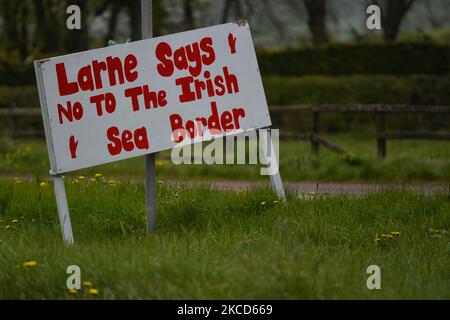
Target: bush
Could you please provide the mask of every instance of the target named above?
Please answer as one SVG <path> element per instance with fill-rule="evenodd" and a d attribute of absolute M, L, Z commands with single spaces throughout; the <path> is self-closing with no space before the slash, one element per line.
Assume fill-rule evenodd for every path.
<path fill-rule="evenodd" d="M 362 44 L 339 44 L 320 47 L 296 48 L 281 50 L 257 50 L 259 66 L 263 75 L 299 76 L 316 74 L 321 75 L 379 74 L 401 75 L 424 74 L 444 75 L 450 73 L 450 46 L 431 42 L 422 43 Z"/>
<path fill-rule="evenodd" d="M 9 108 L 14 106 L 22 108 L 28 108 L 39 107 L 39 98 L 36 86 L 5 86 L 0 88 L 0 108 Z"/>
<path fill-rule="evenodd" d="M 352 76 L 341 76 L 337 77 L 317 76 L 291 77 L 270 76 L 263 79 L 266 94 L 269 104 L 274 105 L 315 104 L 373 104 L 377 103 L 396 104 L 450 105 L 450 76 L 441 77 L 435 76 L 407 76 L 403 77 L 376 75 L 354 75 Z"/>
<path fill-rule="evenodd" d="M 289 77 L 270 76 L 263 79 L 266 94 L 269 105 L 329 104 L 374 104 L 378 103 L 395 104 L 450 105 L 450 76 L 441 77 L 435 76 L 409 76 L 356 75 L 335 77 L 319 76 Z M 399 130 L 416 130 L 420 128 L 428 130 L 437 130 L 448 127 L 449 117 L 416 114 L 389 115 L 387 126 Z M 373 126 L 374 122 L 373 114 L 345 114 L 330 113 L 321 116 L 323 129 L 327 131 L 344 131 L 357 128 L 362 130 L 367 129 L 367 125 Z M 273 126 L 305 131 L 311 130 L 311 121 L 309 112 L 294 115 L 290 114 L 285 115 L 277 114 L 272 114 Z"/>

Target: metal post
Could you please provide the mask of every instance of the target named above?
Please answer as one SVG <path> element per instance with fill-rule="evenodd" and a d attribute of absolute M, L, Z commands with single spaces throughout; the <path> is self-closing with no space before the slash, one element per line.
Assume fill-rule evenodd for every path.
<path fill-rule="evenodd" d="M 260 142 L 260 147 L 262 147 L 264 157 L 265 157 L 266 163 L 270 163 L 271 166 L 276 168 L 277 170 L 276 172 L 272 172 L 269 170 L 272 189 L 277 195 L 281 201 L 285 201 L 286 198 L 279 170 L 279 165 L 277 161 L 277 157 L 275 151 L 272 140 L 270 130 L 266 129 L 261 129 L 263 130 L 258 130 Z"/>
<path fill-rule="evenodd" d="M 155 153 L 145 155 L 145 174 L 146 206 L 147 228 L 147 233 L 150 233 L 156 230 L 157 222 L 156 190 L 156 181 L 155 158 Z M 152 25 L 152 0 L 141 0 L 141 38 L 144 39 L 152 38 L 153 34 Z"/>
<path fill-rule="evenodd" d="M 51 171 L 50 172 L 53 179 L 53 184 L 61 230 L 63 235 L 63 240 L 66 245 L 73 245 L 74 241 L 68 205 L 63 177 Z M 47 101 L 46 102 L 45 92 L 43 84 L 42 65 L 42 61 L 35 61 L 34 64 L 40 104 L 48 150 L 50 155 L 54 154 L 52 139 L 48 114 Z M 50 164 L 52 171 L 55 167 L 54 157 L 50 156 Z"/>
<path fill-rule="evenodd" d="M 66 245 L 70 245 L 74 244 L 74 240 L 72 230 L 71 223 L 67 201 L 64 182 L 63 177 L 59 176 L 53 176 L 53 182 L 56 201 L 59 218 L 61 230 L 63 235 L 63 239 Z"/>

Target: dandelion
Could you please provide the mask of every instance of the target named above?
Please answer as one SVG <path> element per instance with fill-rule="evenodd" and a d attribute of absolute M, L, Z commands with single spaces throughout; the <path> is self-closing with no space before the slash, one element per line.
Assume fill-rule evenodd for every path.
<path fill-rule="evenodd" d="M 33 260 L 28 260 L 30 261 L 26 261 L 22 263 L 22 267 L 27 268 L 33 268 L 37 266 L 37 262 Z"/>
<path fill-rule="evenodd" d="M 97 178 L 102 177 L 102 174 L 100 173 L 96 173 L 95 176 Z"/>
<path fill-rule="evenodd" d="M 6 225 L 5 228 L 6 229 L 10 229 L 12 227 L 10 225 Z"/>
<path fill-rule="evenodd" d="M 116 182 L 115 181 L 111 179 L 112 180 L 109 180 L 107 181 L 108 185 L 113 186 L 117 185 L 116 184 Z"/>
<path fill-rule="evenodd" d="M 158 168 L 159 167 L 164 166 L 167 162 L 167 160 L 163 159 L 156 159 L 155 164 Z"/>
<path fill-rule="evenodd" d="M 76 179 L 72 181 L 72 184 L 77 184 L 80 182 Z"/>
<path fill-rule="evenodd" d="M 390 239 L 393 238 L 393 235 L 389 234 L 382 234 L 382 236 L 381 234 L 382 238 Z"/>
<path fill-rule="evenodd" d="M 266 202 L 264 200 L 262 203 L 261 201 L 261 206 L 265 206 L 266 204 Z"/>
<path fill-rule="evenodd" d="M 14 179 L 14 183 L 17 184 L 18 184 L 22 183 L 21 179 L 17 177 Z"/>
<path fill-rule="evenodd" d="M 242 193 L 246 192 L 245 191 L 245 189 L 241 188 L 239 192 Z"/>
<path fill-rule="evenodd" d="M 84 281 L 83 284 L 83 286 L 88 287 L 92 287 L 93 285 L 94 284 L 90 281 Z"/>
<path fill-rule="evenodd" d="M 14 219 L 10 222 L 13 224 L 19 223 L 18 222 L 18 220 L 16 219 Z"/>
<path fill-rule="evenodd" d="M 76 295 L 78 292 L 78 290 L 76 289 L 69 289 L 69 293 L 73 295 Z"/>
<path fill-rule="evenodd" d="M 398 237 L 400 234 L 400 232 L 396 231 L 392 231 L 391 234 L 396 237 Z"/>
<path fill-rule="evenodd" d="M 158 182 L 159 185 L 162 185 L 163 183 L 162 179 L 161 181 L 160 179 Z"/>
<path fill-rule="evenodd" d="M 177 194 L 176 192 L 175 197 L 178 198 L 179 196 L 178 192 Z"/>
<path fill-rule="evenodd" d="M 278 204 L 278 200 L 274 200 L 273 202 L 274 204 Z"/>
<path fill-rule="evenodd" d="M 95 182 L 98 181 L 94 178 L 91 178 L 90 180 L 91 182 Z"/>
<path fill-rule="evenodd" d="M 82 175 L 77 177 L 79 178 L 77 179 L 81 180 L 85 180 L 85 176 Z"/>
<path fill-rule="evenodd" d="M 44 182 L 40 182 L 39 186 L 42 188 L 44 188 L 47 184 L 47 183 L 43 181 Z"/>
<path fill-rule="evenodd" d="M 93 295 L 97 295 L 99 294 L 99 290 L 95 288 L 92 288 L 88 290 L 89 294 Z"/>

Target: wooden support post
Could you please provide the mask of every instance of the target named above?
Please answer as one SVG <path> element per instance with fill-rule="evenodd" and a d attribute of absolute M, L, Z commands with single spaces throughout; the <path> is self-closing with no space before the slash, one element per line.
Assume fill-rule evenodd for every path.
<path fill-rule="evenodd" d="M 319 135 L 320 127 L 320 113 L 314 110 L 312 112 L 312 133 L 310 137 L 311 145 L 311 149 L 312 153 L 317 155 L 319 152 L 319 143 L 314 137 Z"/>
<path fill-rule="evenodd" d="M 11 123 L 11 135 L 12 139 L 14 139 L 18 136 L 17 131 L 17 116 L 15 112 L 16 110 L 14 109 L 16 109 L 15 105 L 13 105 L 10 107 Z"/>
<path fill-rule="evenodd" d="M 386 139 L 384 135 L 386 127 L 385 122 L 385 113 L 383 112 L 378 112 L 376 113 L 377 121 L 377 150 L 378 158 L 383 159 L 386 157 Z"/>

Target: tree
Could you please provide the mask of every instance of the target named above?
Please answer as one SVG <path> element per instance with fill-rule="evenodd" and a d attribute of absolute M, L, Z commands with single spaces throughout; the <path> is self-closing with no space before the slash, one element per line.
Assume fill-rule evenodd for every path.
<path fill-rule="evenodd" d="M 385 41 L 390 42 L 395 41 L 397 37 L 402 21 L 405 15 L 411 7 L 415 0 L 372 0 L 372 3 L 379 6 L 382 11 L 382 20 L 381 18 L 383 33 L 383 37 Z"/>
<path fill-rule="evenodd" d="M 0 1 L 0 14 L 2 23 L 1 36 L 1 40 L 3 47 L 10 51 L 17 51 L 19 54 L 21 59 L 23 59 L 28 55 L 30 47 L 29 45 L 30 31 L 27 22 L 29 20 L 30 10 L 30 3 L 27 1 Z"/>
<path fill-rule="evenodd" d="M 308 17 L 308 26 L 310 30 L 313 40 L 314 44 L 321 44 L 329 42 L 329 36 L 327 32 L 326 25 L 326 16 L 327 10 L 326 6 L 327 2 L 326 0 L 304 0 L 304 5 L 305 5 Z"/>
<path fill-rule="evenodd" d="M 190 30 L 195 28 L 195 22 L 193 5 L 194 5 L 193 0 L 183 0 L 184 21 L 184 27 L 183 25 L 184 30 Z"/>
<path fill-rule="evenodd" d="M 62 37 L 60 31 L 66 27 L 61 24 L 61 17 L 65 17 L 66 9 L 64 5 L 65 3 L 61 6 L 61 2 L 57 0 L 32 0 L 34 9 L 35 25 L 35 29 L 34 46 L 41 52 L 53 52 L 53 53 L 61 51 L 62 47 Z"/>
<path fill-rule="evenodd" d="M 95 10 L 95 15 L 97 16 L 101 15 L 105 12 L 109 11 L 110 15 L 108 23 L 108 28 L 105 39 L 105 42 L 115 39 L 115 35 L 117 27 L 118 17 L 122 12 L 126 12 L 129 17 L 131 33 L 130 37 L 132 40 L 136 40 L 140 39 L 141 33 L 141 21 L 140 0 L 105 0 L 98 4 Z M 164 1 L 160 0 L 158 1 L 153 1 L 153 33 L 155 36 L 161 34 L 166 16 L 166 11 L 164 5 Z"/>
<path fill-rule="evenodd" d="M 233 16 L 231 11 L 234 7 L 235 12 L 234 13 L 234 17 L 237 17 L 242 18 L 243 16 L 242 4 L 241 4 L 240 0 L 225 0 L 222 15 L 222 22 L 224 23 L 228 22 L 228 19 L 232 16 Z"/>

